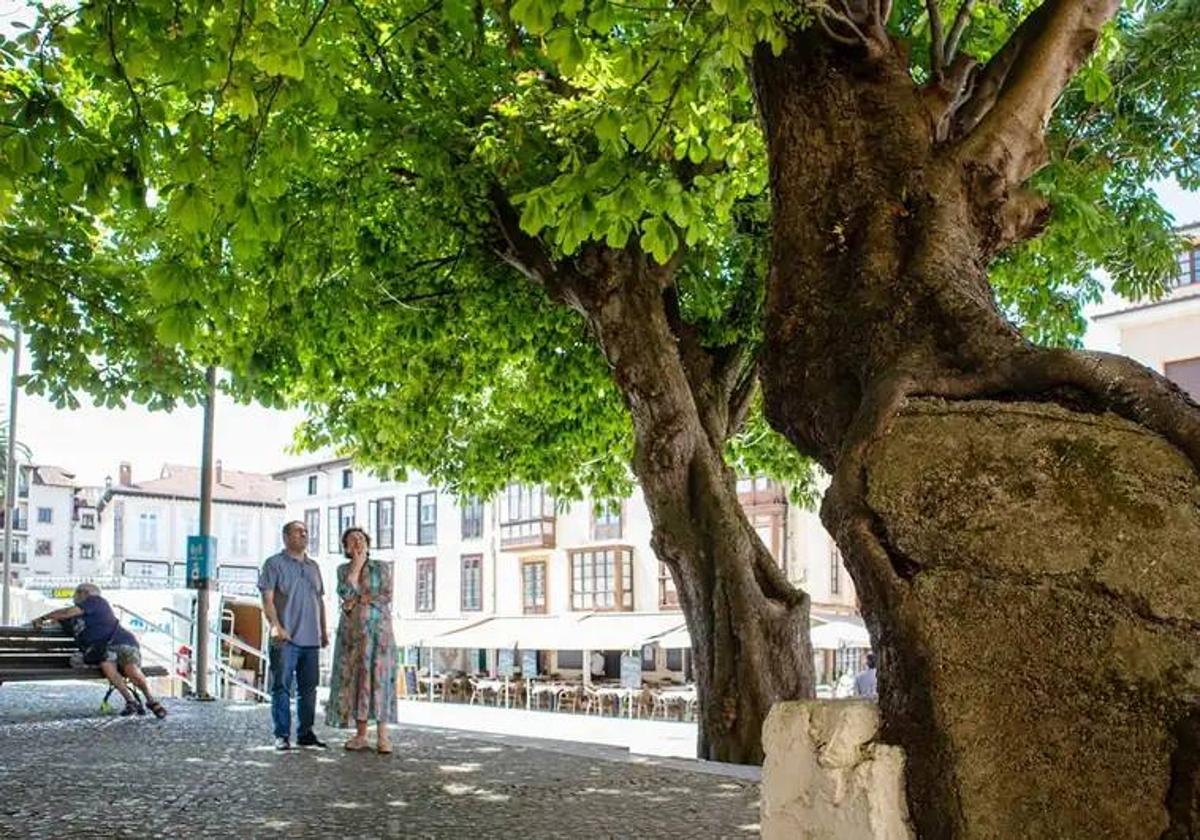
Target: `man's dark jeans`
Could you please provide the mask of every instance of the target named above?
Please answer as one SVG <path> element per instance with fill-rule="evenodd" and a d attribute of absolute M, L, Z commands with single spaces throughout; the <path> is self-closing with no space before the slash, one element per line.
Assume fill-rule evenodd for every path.
<path fill-rule="evenodd" d="M 316 690 L 319 679 L 319 647 L 298 646 L 288 641 L 280 642 L 272 640 L 269 646 L 269 663 L 271 679 L 272 713 L 275 737 L 289 738 L 291 729 L 290 708 L 291 690 L 294 682 L 298 695 L 297 710 L 298 718 L 297 741 L 304 741 L 312 738 L 316 704 Z"/>

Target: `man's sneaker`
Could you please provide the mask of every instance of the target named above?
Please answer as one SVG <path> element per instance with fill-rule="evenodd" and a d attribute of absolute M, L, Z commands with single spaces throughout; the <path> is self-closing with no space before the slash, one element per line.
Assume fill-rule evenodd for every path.
<path fill-rule="evenodd" d="M 327 749 L 327 744 L 321 741 L 314 735 L 298 739 L 297 743 L 299 747 L 307 749 Z"/>
<path fill-rule="evenodd" d="M 286 737 L 277 737 L 275 740 L 275 749 L 278 751 L 287 751 L 291 749 L 291 745 L 289 739 Z"/>

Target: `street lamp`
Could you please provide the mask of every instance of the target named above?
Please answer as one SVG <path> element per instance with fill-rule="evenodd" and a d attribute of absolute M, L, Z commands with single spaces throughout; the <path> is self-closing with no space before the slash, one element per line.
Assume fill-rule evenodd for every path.
<path fill-rule="evenodd" d="M 12 371 L 11 375 L 9 413 L 6 461 L 5 506 L 3 549 L 3 561 L 2 608 L 0 608 L 0 624 L 9 625 L 11 617 L 11 565 L 12 533 L 16 506 L 15 495 L 17 479 L 15 457 L 17 410 L 19 391 L 17 383 L 20 367 L 21 333 L 20 325 L 14 322 L 0 321 L 1 325 L 13 327 Z"/>

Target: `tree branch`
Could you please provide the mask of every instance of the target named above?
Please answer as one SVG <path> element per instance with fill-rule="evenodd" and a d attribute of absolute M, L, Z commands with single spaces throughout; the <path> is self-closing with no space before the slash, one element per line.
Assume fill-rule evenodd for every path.
<path fill-rule="evenodd" d="M 984 69 L 974 95 L 963 108 L 961 127 L 964 133 L 961 152 L 964 160 L 982 164 L 1001 178 L 1004 187 L 1018 185 L 1044 165 L 1046 158 L 1044 132 L 1057 98 L 1094 47 L 1104 24 L 1116 14 L 1122 0 L 1046 0 L 1021 24 L 1005 46 Z"/>
<path fill-rule="evenodd" d="M 946 44 L 939 5 L 939 0 L 926 0 L 926 6 L 930 27 L 930 70 L 934 79 L 939 79 L 943 76 L 946 60 Z"/>
<path fill-rule="evenodd" d="M 520 214 L 512 204 L 505 190 L 498 184 L 494 183 L 489 190 L 489 198 L 497 230 L 502 241 L 493 246 L 494 253 L 524 276 L 544 289 L 550 297 L 586 315 L 586 310 L 563 276 L 563 270 L 553 259 L 540 239 L 527 234 L 520 228 Z"/>
<path fill-rule="evenodd" d="M 948 63 L 952 62 L 956 55 L 963 36 L 971 20 L 971 15 L 975 0 L 963 0 L 947 37 L 944 55 L 944 60 Z"/>

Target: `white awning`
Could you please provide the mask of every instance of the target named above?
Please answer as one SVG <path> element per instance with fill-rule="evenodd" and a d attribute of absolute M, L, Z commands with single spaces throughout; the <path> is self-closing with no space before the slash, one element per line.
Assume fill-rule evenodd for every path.
<path fill-rule="evenodd" d="M 502 649 L 517 648 L 529 650 L 542 650 L 563 649 L 558 640 L 570 633 L 575 620 L 568 617 L 528 615 L 520 616 L 486 618 L 464 627 L 460 627 L 423 641 L 424 647 L 460 649 Z"/>
<path fill-rule="evenodd" d="M 561 650 L 625 651 L 639 649 L 644 645 L 652 644 L 656 637 L 685 626 L 683 618 L 679 613 L 614 613 L 590 613 L 577 621 L 569 634 L 557 640 L 555 648 Z"/>
<path fill-rule="evenodd" d="M 863 625 L 847 621 L 834 621 L 812 629 L 810 635 L 813 649 L 870 648 L 871 644 L 869 633 Z"/>
<path fill-rule="evenodd" d="M 480 619 L 416 618 L 399 618 L 394 620 L 395 643 L 400 647 L 430 647 L 430 641 L 446 633 L 478 624 Z"/>
<path fill-rule="evenodd" d="M 663 634 L 650 640 L 650 642 L 656 644 L 660 647 L 666 649 L 691 649 L 691 636 L 685 623 Z"/>
<path fill-rule="evenodd" d="M 833 620 L 818 624 L 822 619 L 813 616 L 810 633 L 813 649 L 837 649 L 842 647 L 861 648 L 870 648 L 871 644 L 868 631 L 863 625 L 847 620 Z M 685 623 L 680 626 L 648 640 L 646 644 L 656 644 L 663 649 L 691 648 L 691 638 Z"/>
<path fill-rule="evenodd" d="M 423 635 L 420 644 L 425 647 L 459 649 L 502 649 L 517 648 L 525 650 L 634 650 L 653 642 L 652 638 L 683 626 L 682 616 L 675 614 L 590 613 L 558 616 L 523 615 L 485 618 L 469 625 L 449 628 L 437 635 Z"/>

